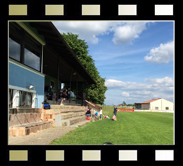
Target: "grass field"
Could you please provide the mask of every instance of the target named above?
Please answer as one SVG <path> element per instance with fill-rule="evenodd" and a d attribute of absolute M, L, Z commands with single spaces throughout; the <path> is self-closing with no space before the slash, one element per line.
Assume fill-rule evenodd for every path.
<path fill-rule="evenodd" d="M 143 112 L 118 112 L 117 117 L 117 121 L 112 121 L 107 119 L 103 119 L 102 121 L 91 122 L 68 133 L 61 138 L 55 140 L 50 143 L 53 145 L 61 145 L 59 144 L 66 145 L 101 145 L 105 142 L 110 142 L 115 145 L 173 145 L 173 113 L 165 113 Z M 112 117 L 113 113 L 113 107 L 103 107 L 103 114 Z"/>

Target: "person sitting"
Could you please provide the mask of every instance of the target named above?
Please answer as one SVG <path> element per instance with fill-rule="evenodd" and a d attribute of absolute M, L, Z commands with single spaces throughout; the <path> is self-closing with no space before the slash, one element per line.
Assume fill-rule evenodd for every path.
<path fill-rule="evenodd" d="M 87 109 L 86 114 L 85 112 L 86 117 L 91 116 L 91 108 L 89 109 Z"/>
<path fill-rule="evenodd" d="M 61 99 L 61 104 L 59 105 L 65 105 L 63 103 L 66 99 L 67 98 L 67 94 L 65 90 L 64 90 L 61 96 L 62 100 Z"/>
<path fill-rule="evenodd" d="M 70 88 L 68 88 L 67 95 L 67 100 L 71 99 L 70 98 L 71 92 Z"/>
<path fill-rule="evenodd" d="M 91 119 L 90 119 L 92 123 L 94 120 L 93 118 L 95 117 L 95 113 L 93 108 L 91 109 L 90 107 L 91 115 Z"/>
<path fill-rule="evenodd" d="M 52 93 L 51 87 L 48 92 L 48 100 L 52 100 L 53 96 L 53 91 Z"/>
<path fill-rule="evenodd" d="M 56 103 L 59 104 L 60 104 L 61 100 L 61 93 L 59 88 L 56 95 Z"/>
<path fill-rule="evenodd" d="M 98 115 L 98 111 L 95 111 L 95 120 L 97 120 Z"/>

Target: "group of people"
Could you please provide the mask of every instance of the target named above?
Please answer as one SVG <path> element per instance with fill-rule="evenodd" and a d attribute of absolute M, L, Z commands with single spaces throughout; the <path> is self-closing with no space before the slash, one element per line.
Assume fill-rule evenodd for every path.
<path fill-rule="evenodd" d="M 59 89 L 58 90 L 56 93 L 56 103 L 61 105 L 65 105 L 63 104 L 65 100 L 69 100 L 70 98 L 70 89 L 66 90 L 64 87 L 63 90 Z"/>
<path fill-rule="evenodd" d="M 90 109 L 87 109 L 86 115 L 88 118 L 89 116 L 91 121 L 96 120 L 97 120 L 98 115 L 100 115 L 100 119 L 98 120 L 102 120 L 102 107 L 99 112 L 92 108 L 88 108 Z"/>
<path fill-rule="evenodd" d="M 96 120 L 97 120 L 98 114 L 100 118 L 98 119 L 101 120 L 102 120 L 102 116 L 107 119 L 117 121 L 116 114 L 117 116 L 117 108 L 118 107 L 114 106 L 113 116 L 111 119 L 108 115 L 104 115 L 102 112 L 102 107 L 99 112 L 92 108 L 87 109 L 86 114 L 85 114 L 88 118 L 89 116 L 91 121 Z"/>
<path fill-rule="evenodd" d="M 63 89 L 54 90 L 56 89 L 53 87 L 51 88 L 50 88 L 48 92 L 45 93 L 45 95 L 46 99 L 50 100 L 54 100 L 52 99 L 54 98 L 57 104 L 63 105 L 63 104 L 65 100 L 69 100 L 70 98 L 70 96 L 71 92 L 69 87 L 68 90 L 64 87 Z"/>

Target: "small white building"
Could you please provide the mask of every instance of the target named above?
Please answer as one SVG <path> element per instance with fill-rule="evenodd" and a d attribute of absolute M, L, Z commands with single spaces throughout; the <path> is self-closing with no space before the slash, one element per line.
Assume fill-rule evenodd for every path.
<path fill-rule="evenodd" d="M 141 109 L 148 110 L 165 110 L 169 111 L 167 110 L 173 111 L 174 109 L 173 102 L 171 102 L 165 99 L 161 98 L 158 98 L 154 99 L 141 103 Z"/>

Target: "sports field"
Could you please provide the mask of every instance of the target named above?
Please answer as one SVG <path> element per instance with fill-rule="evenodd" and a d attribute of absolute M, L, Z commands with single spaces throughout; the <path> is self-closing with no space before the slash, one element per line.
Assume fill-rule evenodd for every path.
<path fill-rule="evenodd" d="M 101 145 L 106 142 L 110 142 L 115 145 L 173 145 L 174 129 L 173 117 L 173 113 L 165 113 L 143 112 L 118 112 L 117 117 L 117 121 L 108 120 L 108 119 L 99 120 L 95 122 L 91 122 L 82 127 L 80 127 L 68 133 L 61 138 L 55 140 L 50 144 L 57 145 Z M 113 113 L 113 107 L 103 107 L 103 114 L 112 117 Z"/>

